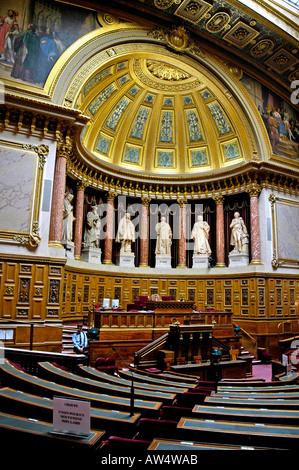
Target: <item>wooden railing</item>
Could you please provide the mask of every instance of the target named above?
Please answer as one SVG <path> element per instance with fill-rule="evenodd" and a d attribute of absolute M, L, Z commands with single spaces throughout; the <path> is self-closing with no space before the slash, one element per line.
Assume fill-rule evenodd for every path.
<path fill-rule="evenodd" d="M 88 358 L 83 354 L 64 354 L 60 353 L 31 350 L 27 350 L 15 348 L 4 348 L 0 347 L 0 355 L 5 358 L 13 362 L 21 365 L 28 373 L 33 374 L 38 374 L 38 362 L 48 361 L 49 362 L 55 362 L 60 365 L 64 365 L 69 371 L 74 372 L 76 371 L 78 364 L 88 364 Z"/>

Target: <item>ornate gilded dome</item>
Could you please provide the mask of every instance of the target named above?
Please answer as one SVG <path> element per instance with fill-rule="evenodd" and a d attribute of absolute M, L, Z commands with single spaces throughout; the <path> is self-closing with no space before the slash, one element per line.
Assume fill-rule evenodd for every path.
<path fill-rule="evenodd" d="M 201 175 L 214 173 L 226 167 L 238 165 L 245 160 L 251 159 L 253 153 L 251 132 L 242 109 L 224 84 L 207 68 L 177 54 L 167 51 L 159 53 L 147 51 L 142 53 L 142 44 L 122 56 L 112 57 L 85 81 L 77 100 L 76 106 L 91 119 L 80 137 L 85 152 L 94 165 L 131 177 L 153 178 L 174 180 L 183 176 L 192 178 Z"/>

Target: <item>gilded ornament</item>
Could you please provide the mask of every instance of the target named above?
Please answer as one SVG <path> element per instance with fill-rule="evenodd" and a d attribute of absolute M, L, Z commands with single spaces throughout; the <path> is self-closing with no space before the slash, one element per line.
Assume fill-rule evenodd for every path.
<path fill-rule="evenodd" d="M 220 31 L 227 25 L 230 20 L 230 17 L 228 13 L 224 12 L 219 12 L 213 16 L 212 17 L 207 23 L 206 26 L 207 30 L 211 32 L 212 33 L 216 33 Z"/>
<path fill-rule="evenodd" d="M 166 9 L 170 7 L 176 1 L 174 0 L 155 0 L 154 3 L 157 8 L 162 9 Z"/>
<path fill-rule="evenodd" d="M 166 34 L 166 39 L 167 43 L 170 47 L 178 52 L 185 52 L 189 50 L 192 44 L 191 43 L 189 34 L 183 26 L 178 26 L 180 27 L 175 27 L 167 33 Z"/>

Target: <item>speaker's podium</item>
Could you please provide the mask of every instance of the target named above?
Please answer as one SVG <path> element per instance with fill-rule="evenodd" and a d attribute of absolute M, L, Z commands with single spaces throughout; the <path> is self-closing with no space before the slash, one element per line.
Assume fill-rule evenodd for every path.
<path fill-rule="evenodd" d="M 181 362 L 190 363 L 196 363 L 196 358 L 200 357 L 203 362 L 210 360 L 212 348 L 213 329 L 213 325 L 201 324 L 195 324 L 191 325 L 185 324 L 171 324 L 169 327 L 169 331 L 167 345 L 167 349 L 174 352 L 174 363 L 178 362 L 177 360 L 179 357 Z"/>
<path fill-rule="evenodd" d="M 154 311 L 155 321 L 154 320 L 155 327 L 159 327 L 163 324 L 171 324 L 174 316 L 181 323 L 189 322 L 194 308 L 194 301 L 176 301 L 162 300 L 160 301 L 146 301 L 146 309 L 150 311 Z"/>

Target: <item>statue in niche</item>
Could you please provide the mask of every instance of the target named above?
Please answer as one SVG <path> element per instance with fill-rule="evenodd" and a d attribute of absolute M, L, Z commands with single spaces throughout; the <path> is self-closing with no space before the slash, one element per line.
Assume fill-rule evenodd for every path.
<path fill-rule="evenodd" d="M 72 201 L 74 197 L 73 194 L 69 193 L 65 196 L 64 204 L 63 217 L 63 222 L 62 241 L 65 242 L 72 242 L 73 238 L 73 223 L 75 219 L 74 215 L 73 214 L 73 208 Z"/>
<path fill-rule="evenodd" d="M 203 220 L 203 216 L 199 215 L 197 219 L 198 220 L 194 225 L 191 233 L 191 237 L 194 241 L 194 255 L 199 255 L 203 254 L 210 255 L 211 253 L 211 249 L 208 241 L 210 228 L 209 224 Z"/>
<path fill-rule="evenodd" d="M 238 212 L 234 212 L 234 217 L 230 225 L 231 230 L 231 234 L 230 243 L 235 248 L 231 252 L 240 252 L 248 254 L 249 237 L 248 232 L 243 219 Z"/>
<path fill-rule="evenodd" d="M 135 228 L 131 220 L 130 219 L 130 214 L 126 213 L 124 217 L 120 220 L 118 227 L 118 229 L 115 241 L 122 244 L 121 245 L 120 253 L 131 253 L 131 243 L 135 241 Z"/>
<path fill-rule="evenodd" d="M 98 212 L 98 207 L 95 205 L 93 205 L 91 210 L 87 214 L 86 221 L 86 225 L 84 235 L 84 248 L 90 247 L 94 247 L 99 248 L 100 241 L 101 225 L 101 221 Z"/>
<path fill-rule="evenodd" d="M 156 224 L 155 231 L 156 229 L 157 235 L 156 249 L 155 251 L 156 255 L 164 255 L 171 256 L 172 234 L 171 228 L 170 226 L 166 221 L 165 217 L 162 217 L 160 223 Z"/>

